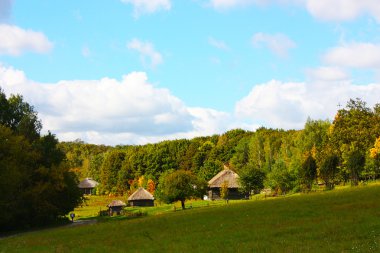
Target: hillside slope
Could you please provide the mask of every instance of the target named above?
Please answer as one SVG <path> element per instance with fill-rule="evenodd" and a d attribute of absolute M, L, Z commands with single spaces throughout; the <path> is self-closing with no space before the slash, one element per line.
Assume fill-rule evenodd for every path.
<path fill-rule="evenodd" d="M 66 227 L 29 233 L 15 237 L 0 239 L 0 252 L 152 252 L 380 252 L 380 185 L 369 186 L 335 191 L 244 203 L 218 207 L 203 208 L 183 211 L 161 215 L 129 220 L 107 222 L 84 226 Z"/>

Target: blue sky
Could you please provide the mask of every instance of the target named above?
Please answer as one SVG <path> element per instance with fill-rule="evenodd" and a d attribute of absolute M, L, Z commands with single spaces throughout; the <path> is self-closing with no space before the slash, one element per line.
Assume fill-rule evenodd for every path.
<path fill-rule="evenodd" d="M 0 86 L 7 93 L 21 93 L 37 110 L 44 126 L 44 132 L 51 130 L 61 140 L 81 139 L 91 143 L 120 144 L 136 144 L 220 133 L 236 127 L 253 130 L 260 126 L 289 129 L 302 127 L 307 117 L 318 119 L 333 118 L 338 103 L 345 104 L 350 97 L 360 97 L 371 105 L 380 102 L 380 2 L 376 0 L 139 0 L 56 1 L 36 0 L 0 0 Z"/>

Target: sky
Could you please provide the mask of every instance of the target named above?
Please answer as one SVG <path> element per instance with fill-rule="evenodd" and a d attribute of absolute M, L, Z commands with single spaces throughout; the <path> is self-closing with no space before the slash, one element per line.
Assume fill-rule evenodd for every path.
<path fill-rule="evenodd" d="M 42 134 L 50 130 L 62 141 L 82 140 L 88 143 L 112 145 L 142 144 L 171 139 L 188 138 L 222 133 L 231 129 L 240 128 L 253 131 L 259 127 L 291 129 L 302 129 L 308 117 L 315 119 L 333 119 L 338 109 L 344 106 L 350 98 L 361 98 L 370 106 L 380 102 L 380 1 L 374 0 L 100 0 L 93 1 L 74 0 L 0 0 L 0 87 L 7 94 L 21 94 L 27 102 L 34 106 L 43 125 Z"/>

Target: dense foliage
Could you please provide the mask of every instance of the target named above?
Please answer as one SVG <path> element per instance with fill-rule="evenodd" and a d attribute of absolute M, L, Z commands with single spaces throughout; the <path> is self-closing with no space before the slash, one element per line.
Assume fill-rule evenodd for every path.
<path fill-rule="evenodd" d="M 264 187 L 264 183 L 265 177 L 266 176 L 265 172 L 260 169 L 255 168 L 253 165 L 247 165 L 247 166 L 240 170 L 239 173 L 240 178 L 239 179 L 241 187 L 241 191 L 245 193 L 247 192 L 256 194 L 260 192 Z"/>
<path fill-rule="evenodd" d="M 105 193 L 128 194 L 136 181 L 142 176 L 152 180 L 159 186 L 160 177 L 169 171 L 184 170 L 190 171 L 200 179 L 208 181 L 221 170 L 225 164 L 242 176 L 241 185 L 255 194 L 265 187 L 270 188 L 279 194 L 294 191 L 308 191 L 320 184 L 331 190 L 337 183 L 351 183 L 355 185 L 362 181 L 379 178 L 380 174 L 379 158 L 380 116 L 380 104 L 371 109 L 361 99 L 349 100 L 346 107 L 337 111 L 334 121 L 308 119 L 303 130 L 289 130 L 260 128 L 253 132 L 238 129 L 229 131 L 221 135 L 216 135 L 205 137 L 199 137 L 189 140 L 183 139 L 137 146 L 122 146 L 110 147 L 87 144 L 80 141 L 60 143 L 60 147 L 66 154 L 67 161 L 71 168 L 80 178 L 91 177 L 100 182 L 98 193 Z"/>
<path fill-rule="evenodd" d="M 40 136 L 41 124 L 32 106 L 25 102 L 21 96 L 11 96 L 7 98 L 0 88 L 0 213 L 0 230 L 4 231 L 12 229 L 35 226 L 50 223 L 69 212 L 81 202 L 82 198 L 78 188 L 76 175 L 69 171 L 69 167 L 63 161 L 66 155 L 57 147 L 58 141 L 50 132 L 44 136 Z"/>

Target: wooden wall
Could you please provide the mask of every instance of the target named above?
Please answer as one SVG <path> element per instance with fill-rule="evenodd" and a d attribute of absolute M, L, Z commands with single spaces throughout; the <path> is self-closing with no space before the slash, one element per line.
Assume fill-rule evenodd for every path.
<path fill-rule="evenodd" d="M 246 193 L 243 193 L 239 192 L 238 188 L 229 188 L 228 193 L 228 199 L 231 200 L 244 199 L 249 197 L 250 196 Z M 220 188 L 210 188 L 208 192 L 208 199 L 213 200 L 219 200 L 221 199 L 220 194 Z"/>

